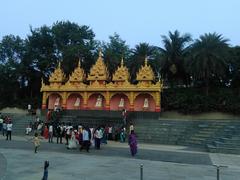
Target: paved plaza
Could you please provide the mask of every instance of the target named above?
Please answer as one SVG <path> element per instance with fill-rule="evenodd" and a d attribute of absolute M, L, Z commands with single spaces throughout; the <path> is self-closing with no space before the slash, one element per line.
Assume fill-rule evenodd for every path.
<path fill-rule="evenodd" d="M 140 180 L 140 164 L 143 164 L 143 180 L 216 180 L 216 169 L 213 164 L 228 166 L 220 170 L 221 180 L 238 180 L 240 175 L 240 156 L 236 155 L 218 154 L 202 152 L 197 150 L 182 146 L 167 146 L 163 145 L 139 144 L 139 151 L 136 157 L 131 157 L 127 143 L 110 142 L 106 145 L 103 145 L 101 150 L 90 149 L 90 153 L 77 150 L 67 150 L 63 144 L 49 144 L 44 139 L 37 155 L 33 151 L 33 145 L 30 140 L 30 136 L 18 137 L 14 136 L 12 141 L 6 141 L 1 135 L 0 140 L 0 176 L 2 180 L 34 180 L 41 179 L 43 172 L 43 162 L 48 159 L 50 163 L 49 172 L 49 180 L 74 180 L 78 179 L 83 180 Z"/>

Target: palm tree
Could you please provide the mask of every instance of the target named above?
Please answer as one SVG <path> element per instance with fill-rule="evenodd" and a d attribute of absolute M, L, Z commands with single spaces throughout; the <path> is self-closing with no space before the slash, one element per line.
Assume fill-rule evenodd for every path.
<path fill-rule="evenodd" d="M 206 88 L 206 94 L 208 95 L 210 79 L 214 78 L 218 78 L 219 79 L 223 78 L 227 71 L 228 71 L 227 60 L 229 47 L 227 43 L 228 41 L 227 39 L 223 38 L 221 34 L 213 33 L 207 33 L 205 34 L 200 36 L 200 38 L 195 41 L 191 48 L 191 58 L 188 63 L 187 63 L 189 67 L 189 71 L 194 79 L 198 79 L 203 80 L 204 83 Z"/>
<path fill-rule="evenodd" d="M 132 81 L 134 80 L 139 69 L 144 63 L 145 58 L 147 57 L 151 65 L 152 64 L 154 63 L 152 62 L 155 58 L 157 53 L 157 47 L 149 45 L 148 43 L 141 43 L 137 45 L 136 45 L 134 49 L 131 50 L 132 56 L 130 58 L 130 62 L 129 60 L 128 64 L 130 68 L 131 79 Z"/>
<path fill-rule="evenodd" d="M 161 67 L 162 67 L 161 71 L 163 78 L 167 80 L 172 83 L 177 80 L 181 79 L 186 81 L 187 77 L 186 72 L 184 66 L 184 59 L 185 59 L 188 48 L 188 43 L 192 40 L 190 34 L 186 34 L 180 35 L 179 31 L 175 30 L 173 33 L 169 31 L 169 37 L 162 35 L 162 40 L 164 48 L 160 48 L 161 56 Z"/>

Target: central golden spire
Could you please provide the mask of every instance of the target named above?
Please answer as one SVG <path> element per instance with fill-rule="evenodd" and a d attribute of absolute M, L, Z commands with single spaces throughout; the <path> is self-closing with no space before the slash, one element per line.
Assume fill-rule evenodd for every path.
<path fill-rule="evenodd" d="M 93 65 L 88 76 L 87 80 L 94 81 L 98 80 L 103 81 L 107 81 L 109 76 L 107 68 L 103 60 L 103 55 L 101 49 L 99 49 L 98 59 L 97 60 L 95 64 L 96 65 Z"/>

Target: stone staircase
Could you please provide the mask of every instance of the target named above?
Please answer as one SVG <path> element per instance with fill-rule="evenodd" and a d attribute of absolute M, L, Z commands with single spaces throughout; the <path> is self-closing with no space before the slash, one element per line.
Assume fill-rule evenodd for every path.
<path fill-rule="evenodd" d="M 193 123 L 192 130 L 189 134 L 188 132 L 188 137 L 185 138 L 185 142 L 182 144 L 186 145 L 200 147 L 205 147 L 209 141 L 210 141 L 217 137 L 230 122 L 231 121 L 217 120 L 201 120 L 199 121 L 194 121 Z"/>
<path fill-rule="evenodd" d="M 60 114 L 60 120 L 61 122 L 70 123 L 68 122 L 72 123 L 73 126 L 80 125 L 84 125 L 90 127 L 96 127 L 100 125 L 113 125 L 119 127 L 122 125 L 122 119 L 121 112 L 115 111 L 116 112 L 108 111 L 93 111 L 95 110 L 87 111 L 73 110 L 70 110 L 66 111 L 62 111 Z"/>
<path fill-rule="evenodd" d="M 222 133 L 218 135 L 218 137 L 208 142 L 207 146 L 207 150 L 210 152 L 225 153 L 229 153 L 240 154 L 240 122 L 234 121 L 236 122 L 233 122 L 227 126 L 225 128 Z"/>
<path fill-rule="evenodd" d="M 4 113 L 1 115 L 5 116 L 5 115 L 10 117 L 12 121 L 13 125 L 13 135 L 24 135 L 25 133 L 25 129 L 29 123 L 34 121 L 35 120 L 35 116 L 33 116 L 25 114 L 18 114 L 10 113 L 12 114 L 8 113 L 9 114 Z"/>
<path fill-rule="evenodd" d="M 148 143 L 167 144 L 178 145 L 182 145 L 200 148 L 207 150 L 211 152 L 225 152 L 227 153 L 240 152 L 240 134 L 240 121 L 234 120 L 182 120 L 174 119 L 176 120 L 158 118 L 149 116 L 144 114 L 138 114 L 131 118 L 134 123 L 135 131 L 138 137 L 138 141 Z"/>

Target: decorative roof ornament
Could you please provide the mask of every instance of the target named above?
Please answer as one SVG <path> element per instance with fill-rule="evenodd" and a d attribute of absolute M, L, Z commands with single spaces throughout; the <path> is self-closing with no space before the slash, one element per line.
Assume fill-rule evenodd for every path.
<path fill-rule="evenodd" d="M 79 83 L 84 81 L 86 77 L 84 70 L 81 68 L 81 61 L 79 57 L 78 65 L 75 69 L 73 73 L 70 75 L 69 80 L 68 82 L 73 83 L 71 82 L 75 83 Z"/>
<path fill-rule="evenodd" d="M 148 61 L 147 57 L 145 57 L 144 66 L 142 65 L 138 73 L 137 74 L 137 78 L 135 78 L 139 81 L 153 81 L 155 78 L 153 71 L 150 65 L 148 65 Z"/>
<path fill-rule="evenodd" d="M 102 56 L 102 52 L 100 48 L 99 53 L 99 55 L 97 60 L 95 64 L 96 65 L 93 65 L 88 76 L 87 80 L 92 81 L 94 81 L 99 80 L 104 81 L 108 80 L 109 76 L 109 74 L 106 66 L 104 62 Z"/>
<path fill-rule="evenodd" d="M 113 75 L 113 76 L 112 80 L 117 82 L 118 81 L 128 81 L 129 79 L 129 72 L 127 67 L 125 65 L 124 67 L 123 59 L 122 57 L 121 61 L 121 65 L 119 66 L 118 67 L 118 68 Z"/>
<path fill-rule="evenodd" d="M 64 82 L 66 78 L 65 79 L 65 75 L 61 68 L 61 63 L 60 60 L 56 69 L 54 71 L 50 76 L 49 81 L 51 83 L 60 83 Z"/>

